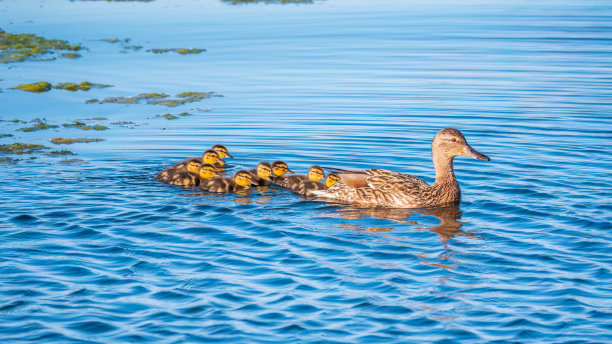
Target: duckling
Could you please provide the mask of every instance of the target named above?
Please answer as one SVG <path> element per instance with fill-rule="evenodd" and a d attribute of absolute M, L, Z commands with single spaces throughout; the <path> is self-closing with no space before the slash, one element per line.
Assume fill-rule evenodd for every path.
<path fill-rule="evenodd" d="M 311 196 L 313 190 L 323 190 L 327 189 L 333 185 L 340 180 L 340 176 L 334 172 L 330 172 L 327 176 L 324 183 L 320 181 L 307 180 L 303 182 L 298 184 L 298 185 L 291 189 L 291 191 L 297 194 L 305 196 Z"/>
<path fill-rule="evenodd" d="M 197 174 L 201 166 L 201 162 L 196 158 L 191 158 L 182 163 L 185 165 L 180 168 L 175 167 L 178 165 L 172 166 L 161 171 L 155 178 L 163 183 L 175 185 L 171 182 L 179 177 L 178 173 L 182 173 L 186 174 L 190 173 Z"/>
<path fill-rule="evenodd" d="M 272 171 L 272 165 L 265 161 L 258 164 L 257 168 L 249 170 L 252 176 L 252 180 L 259 186 L 266 186 L 272 184 L 272 179 L 270 179 L 275 177 L 275 175 Z"/>
<path fill-rule="evenodd" d="M 436 175 L 435 182 L 431 185 L 414 176 L 375 168 L 363 171 L 351 171 L 347 173 L 338 173 L 341 180 L 326 190 L 313 190 L 314 195 L 348 203 L 354 203 L 371 207 L 414 208 L 439 206 L 459 203 L 461 195 L 460 189 L 453 170 L 453 160 L 458 154 L 489 162 L 490 158 L 478 152 L 469 145 L 461 132 L 453 128 L 446 128 L 439 131 L 435 136 L 432 143 L 432 157 Z"/>
<path fill-rule="evenodd" d="M 233 156 L 230 155 L 226 147 L 220 144 L 216 144 L 210 149 L 217 153 L 219 157 L 218 161 L 214 164 L 214 166 L 220 168 L 224 168 L 226 165 L 225 161 L 221 160 L 227 157 L 228 158 L 233 159 Z"/>
<path fill-rule="evenodd" d="M 206 164 L 210 164 L 218 168 L 222 168 L 226 165 L 221 159 L 219 153 L 212 149 L 204 152 L 201 158 L 199 157 L 195 157 L 187 159 L 163 170 L 171 173 L 178 172 L 183 172 L 187 170 L 187 166 L 190 161 L 197 161 Z M 222 152 L 224 147 L 220 145 L 216 145 L 212 147 L 220 146 Z M 231 157 L 227 152 L 225 148 L 225 156 Z M 219 147 L 216 148 L 219 149 Z"/>
<path fill-rule="evenodd" d="M 308 171 L 308 175 L 295 175 L 284 178 L 276 183 L 278 185 L 285 188 L 293 189 L 298 187 L 298 185 L 308 180 L 314 181 L 318 181 L 324 179 L 325 175 L 323 169 L 319 166 L 315 165 L 310 167 Z"/>
<path fill-rule="evenodd" d="M 175 173 L 171 180 L 168 184 L 177 186 L 190 187 L 198 186 L 206 180 L 210 179 L 216 175 L 216 171 L 215 167 L 209 164 L 204 164 L 199 168 L 198 173 L 193 173 L 192 171 L 184 172 L 179 172 Z M 191 162 L 188 168 L 199 163 L 195 162 Z"/>
<path fill-rule="evenodd" d="M 233 178 L 223 178 L 219 177 L 206 180 L 204 183 L 200 184 L 201 189 L 209 192 L 222 193 L 228 193 L 234 191 L 241 190 L 245 190 L 249 188 L 253 183 L 251 174 L 246 170 L 241 170 L 236 172 Z"/>

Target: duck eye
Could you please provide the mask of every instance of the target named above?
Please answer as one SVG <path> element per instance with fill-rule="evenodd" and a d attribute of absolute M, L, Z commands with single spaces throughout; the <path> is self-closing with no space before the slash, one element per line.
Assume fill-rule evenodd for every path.
<path fill-rule="evenodd" d="M 453 142 L 457 142 L 457 139 L 456 138 L 452 138 L 451 142 L 452 141 Z"/>

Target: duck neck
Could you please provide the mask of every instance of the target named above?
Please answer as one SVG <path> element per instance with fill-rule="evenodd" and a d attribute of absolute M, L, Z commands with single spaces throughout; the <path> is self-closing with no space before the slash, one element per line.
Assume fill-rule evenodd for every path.
<path fill-rule="evenodd" d="M 437 190 L 439 194 L 443 194 L 445 202 L 454 202 L 460 200 L 460 189 L 453 170 L 453 157 L 448 157 L 441 154 L 437 154 L 434 151 L 433 155 L 433 159 L 436 175 L 435 181 L 432 187 Z"/>

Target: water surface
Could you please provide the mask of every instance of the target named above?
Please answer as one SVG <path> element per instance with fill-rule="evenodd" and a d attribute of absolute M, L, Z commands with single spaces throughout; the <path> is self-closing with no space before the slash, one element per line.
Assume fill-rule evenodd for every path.
<path fill-rule="evenodd" d="M 233 5 L 223 1 L 169 1 L 137 2 L 0 0 L 2 30 L 64 40 L 86 47 L 79 58 L 2 64 L 0 78 L 0 135 L 0 144 L 27 142 L 71 150 L 81 162 L 61 163 L 62 157 L 2 155 L 23 160 L 1 166 L 0 244 L 0 336 L 8 342 L 132 342 L 317 343 L 506 342 L 603 343 L 612 339 L 611 205 L 612 165 L 612 6 L 605 1 L 486 2 L 361 2 L 333 0 L 299 4 L 262 3 Z M 259 161 L 285 160 L 294 171 L 303 173 L 314 164 L 352 169 L 378 167 L 413 174 L 433 183 L 430 143 L 437 130 L 448 126 L 460 129 L 472 146 L 493 159 L 488 163 L 458 156 L 454 166 L 464 197 L 457 207 L 416 210 L 363 209 L 306 199 L 277 188 L 218 196 L 161 184 L 152 179 L 163 167 L 197 154 L 216 143 L 226 144 L 234 158 L 229 171 L 254 167 Z M 86 104 L 86 100 L 160 92 L 173 96 L 184 91 L 216 92 L 220 96 L 172 108 L 148 104 Z M 114 87 L 73 92 L 57 90 L 36 94 L 11 89 L 19 84 L 42 81 L 57 83 L 90 81 Z M 54 146 L 48 140 L 57 137 L 103 138 L 101 142 Z M 85 120 L 109 127 L 103 131 L 64 128 L 61 124 Z M 16 131 L 35 118 L 60 127 L 32 132 Z M 206 48 L 200 54 L 152 53 L 150 49 Z M 156 115 L 183 112 L 192 114 L 170 121 Z M 108 43 L 114 37 L 129 42 Z"/>

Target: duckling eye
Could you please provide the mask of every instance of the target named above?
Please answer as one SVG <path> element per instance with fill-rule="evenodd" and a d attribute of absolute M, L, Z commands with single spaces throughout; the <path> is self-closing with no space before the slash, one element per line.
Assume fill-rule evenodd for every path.
<path fill-rule="evenodd" d="M 456 138 L 452 138 L 451 141 L 453 142 L 457 142 L 457 139 Z"/>

